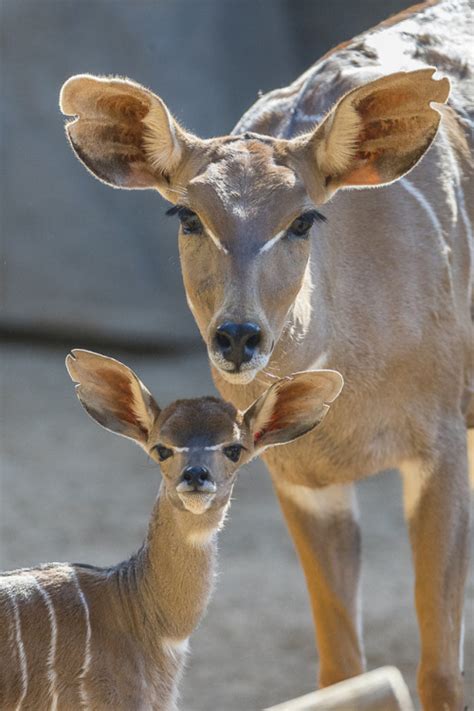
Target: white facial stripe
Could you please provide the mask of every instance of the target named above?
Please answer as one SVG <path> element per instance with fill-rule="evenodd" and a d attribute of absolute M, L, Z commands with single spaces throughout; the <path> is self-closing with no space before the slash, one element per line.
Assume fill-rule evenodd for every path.
<path fill-rule="evenodd" d="M 265 243 L 259 250 L 258 254 L 261 254 L 266 252 L 270 250 L 274 245 L 276 243 L 285 235 L 285 230 L 283 230 L 278 233 L 271 239 L 266 242 Z"/>
<path fill-rule="evenodd" d="M 175 446 L 171 448 L 175 451 L 179 453 L 183 452 L 196 451 L 216 451 L 221 449 L 227 444 L 223 442 L 215 445 L 211 445 L 202 447 L 197 446 L 191 447 L 179 447 Z M 237 431 L 236 438 L 238 439 L 240 436 L 240 431 L 238 427 L 234 424 L 234 435 Z"/>
<path fill-rule="evenodd" d="M 77 589 L 78 595 L 84 610 L 84 614 L 86 626 L 86 636 L 85 643 L 84 660 L 81 671 L 79 675 L 80 685 L 80 695 L 83 707 L 87 709 L 89 705 L 88 695 L 85 686 L 85 679 L 91 664 L 91 638 L 92 634 L 89 609 L 87 601 L 79 583 L 78 577 L 74 569 L 70 567 L 71 577 Z"/>
<path fill-rule="evenodd" d="M 213 232 L 210 229 L 206 228 L 206 230 L 209 236 L 216 247 L 221 251 L 226 254 L 230 253 L 228 251 Z"/>

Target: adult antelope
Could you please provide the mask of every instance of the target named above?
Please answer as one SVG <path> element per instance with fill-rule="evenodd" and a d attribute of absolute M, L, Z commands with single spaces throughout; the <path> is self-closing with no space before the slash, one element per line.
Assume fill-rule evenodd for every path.
<path fill-rule="evenodd" d="M 320 656 L 320 684 L 324 686 L 364 670 L 358 595 L 360 542 L 352 483 L 388 467 L 398 467 L 403 474 L 405 503 L 416 574 L 416 602 L 421 638 L 418 686 L 425 709 L 460 709 L 463 698 L 460 655 L 464 584 L 468 560 L 469 494 L 467 471 L 466 424 L 474 425 L 472 306 L 473 243 L 465 189 L 472 170 L 466 134 L 473 118 L 468 0 L 423 3 L 332 51 L 290 86 L 262 97 L 240 121 L 230 136 L 201 141 L 180 127 L 159 97 L 131 81 L 82 75 L 69 78 L 61 92 L 61 110 L 76 119 L 67 124 L 67 134 L 78 157 L 99 179 L 119 188 L 155 188 L 172 203 L 181 223 L 179 246 L 187 299 L 207 347 L 215 382 L 222 395 L 242 408 L 264 389 L 270 377 L 328 364 L 342 372 L 348 385 L 323 426 L 304 441 L 263 454 L 304 569 L 310 594 Z M 389 185 L 381 190 L 344 190 Z M 444 77 L 434 79 L 434 64 Z"/>
<path fill-rule="evenodd" d="M 178 685 L 190 636 L 204 615 L 214 583 L 217 533 L 222 527 L 238 469 L 262 450 L 301 437 L 317 426 L 342 388 L 342 375 L 332 370 L 302 372 L 277 381 L 242 414 L 230 403 L 211 397 L 176 401 L 161 410 L 148 390 L 127 366 L 111 358 L 77 349 L 65 360 L 80 402 L 91 417 L 103 427 L 137 442 L 162 469 L 163 478 L 144 544 L 130 559 L 105 569 L 81 564 L 56 563 L 0 574 L 0 708 L 4 711 L 27 709 L 36 711 L 86 709 L 90 711 L 175 711 Z"/>

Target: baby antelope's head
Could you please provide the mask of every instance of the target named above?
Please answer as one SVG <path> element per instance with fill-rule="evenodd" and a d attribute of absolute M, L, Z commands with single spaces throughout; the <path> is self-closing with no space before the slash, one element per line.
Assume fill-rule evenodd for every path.
<path fill-rule="evenodd" d="M 227 506 L 238 469 L 268 447 L 287 443 L 309 432 L 323 419 L 331 402 L 338 396 L 344 382 L 338 371 L 326 370 L 301 372 L 276 381 L 244 412 L 240 412 L 229 403 L 213 397 L 179 400 L 161 410 L 150 393 L 132 370 L 114 359 L 76 348 L 66 359 L 67 370 L 75 383 L 79 400 L 92 418 L 107 429 L 137 442 L 161 467 L 166 495 L 175 507 L 197 515 Z"/>

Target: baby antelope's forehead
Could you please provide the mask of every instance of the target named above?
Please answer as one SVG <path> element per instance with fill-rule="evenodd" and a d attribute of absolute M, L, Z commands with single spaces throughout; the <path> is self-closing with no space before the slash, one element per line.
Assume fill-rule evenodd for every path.
<path fill-rule="evenodd" d="M 179 447 L 202 446 L 210 446 L 223 442 L 229 442 L 235 440 L 238 436 L 236 425 L 237 411 L 231 404 L 212 397 L 176 401 L 163 410 L 159 418 L 158 425 L 160 438 L 168 444 Z"/>

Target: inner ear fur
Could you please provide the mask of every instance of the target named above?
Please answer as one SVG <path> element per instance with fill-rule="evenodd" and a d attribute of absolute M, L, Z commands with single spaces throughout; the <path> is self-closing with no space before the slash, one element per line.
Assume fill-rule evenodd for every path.
<path fill-rule="evenodd" d="M 159 415 L 160 409 L 151 394 L 132 370 L 115 359 L 85 350 L 75 349 L 66 357 L 66 366 L 71 379 L 76 383 L 76 393 L 85 410 L 94 420 L 107 429 L 134 440 L 143 446 L 147 444 L 151 430 Z"/>
<path fill-rule="evenodd" d="M 331 370 L 298 372 L 280 380 L 273 385 L 248 408 L 243 419 L 249 429 L 257 451 L 268 446 L 287 443 L 309 432 L 324 418 L 329 408 L 329 404 L 335 400 L 340 393 L 343 386 L 343 378 L 339 372 Z"/>
<path fill-rule="evenodd" d="M 447 78 L 433 80 L 434 67 L 410 72 L 401 72 L 386 76 L 354 89 L 341 99 L 306 141 L 305 149 L 310 161 L 316 161 L 328 198 L 337 188 L 374 186 L 388 184 L 401 177 L 414 167 L 431 144 L 436 134 L 441 118 L 439 111 L 431 107 L 431 102 L 446 103 L 451 87 Z"/>
<path fill-rule="evenodd" d="M 199 140 L 181 128 L 160 98 L 147 89 L 127 79 L 98 77 L 87 75 L 72 76 L 63 86 L 60 95 L 60 108 L 65 115 L 77 117 L 66 124 L 66 131 L 72 147 L 81 162 L 100 180 L 114 187 L 146 189 L 166 187 L 188 153 Z"/>

